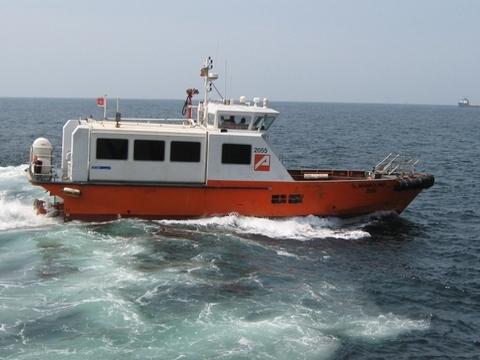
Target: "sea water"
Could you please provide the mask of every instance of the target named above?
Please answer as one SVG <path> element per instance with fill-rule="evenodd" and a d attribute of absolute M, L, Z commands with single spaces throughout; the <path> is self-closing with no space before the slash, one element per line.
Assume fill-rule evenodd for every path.
<path fill-rule="evenodd" d="M 99 115 L 93 100 L 69 99 L 0 99 L 0 338 L 0 359 L 329 359 L 346 358 L 480 358 L 480 218 L 479 169 L 480 109 L 462 109 L 451 106 L 379 105 L 303 103 L 273 103 L 282 114 L 270 132 L 270 140 L 287 166 L 359 169 L 369 169 L 392 151 L 420 157 L 419 169 L 436 175 L 436 185 L 422 193 L 401 216 L 380 213 L 353 219 L 321 218 L 313 216 L 270 219 L 232 215 L 183 221 L 123 219 L 109 222 L 69 222 L 36 215 L 32 207 L 33 199 L 48 196 L 41 188 L 31 186 L 24 176 L 30 143 L 40 135 L 52 140 L 58 161 L 62 125 L 69 117 Z M 182 105 L 180 101 L 128 100 L 121 104 L 123 115 L 177 117 Z"/>

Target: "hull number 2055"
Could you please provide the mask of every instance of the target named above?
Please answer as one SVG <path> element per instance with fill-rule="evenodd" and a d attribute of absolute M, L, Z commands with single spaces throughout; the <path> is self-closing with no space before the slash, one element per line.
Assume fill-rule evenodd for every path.
<path fill-rule="evenodd" d="M 257 154 L 266 154 L 268 153 L 268 149 L 264 147 L 254 147 L 254 153 Z"/>

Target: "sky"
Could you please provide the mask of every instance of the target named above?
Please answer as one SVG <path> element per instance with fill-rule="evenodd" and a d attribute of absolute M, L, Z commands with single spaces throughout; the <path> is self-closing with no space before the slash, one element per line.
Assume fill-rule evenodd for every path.
<path fill-rule="evenodd" d="M 198 71 L 207 56 L 214 57 L 214 71 L 221 75 L 216 85 L 229 98 L 248 97 L 267 97 L 273 101 L 302 101 L 417 104 L 456 104 L 461 97 L 469 97 L 472 103 L 480 103 L 480 1 L 474 0 L 276 0 L 237 1 L 83 0 L 0 0 L 0 97 L 70 97 L 93 98 L 103 94 L 119 98 L 183 99 L 187 88 L 203 86 Z"/>

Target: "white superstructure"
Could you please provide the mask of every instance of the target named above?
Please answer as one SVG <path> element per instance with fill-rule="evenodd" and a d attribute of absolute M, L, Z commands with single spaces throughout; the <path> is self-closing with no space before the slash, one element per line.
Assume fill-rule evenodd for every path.
<path fill-rule="evenodd" d="M 62 181 L 82 182 L 93 181 L 205 183 L 209 180 L 274 180 L 279 181 L 292 179 L 272 150 L 264 133 L 278 116 L 278 112 L 270 108 L 244 104 L 231 105 L 210 102 L 207 107 L 207 122 L 187 120 L 180 124 L 159 122 L 99 120 L 90 119 L 80 120 L 70 120 L 63 126 Z"/>

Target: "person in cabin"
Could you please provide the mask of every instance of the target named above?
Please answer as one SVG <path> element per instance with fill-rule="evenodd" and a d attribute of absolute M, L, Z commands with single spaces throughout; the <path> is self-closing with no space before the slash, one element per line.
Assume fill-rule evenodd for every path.
<path fill-rule="evenodd" d="M 223 116 L 221 116 L 220 125 L 220 127 L 224 128 L 231 129 L 235 128 L 235 124 L 234 117 L 233 115 L 226 118 Z"/>

